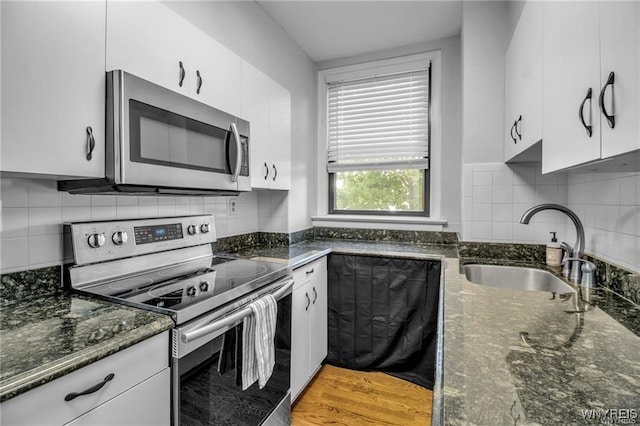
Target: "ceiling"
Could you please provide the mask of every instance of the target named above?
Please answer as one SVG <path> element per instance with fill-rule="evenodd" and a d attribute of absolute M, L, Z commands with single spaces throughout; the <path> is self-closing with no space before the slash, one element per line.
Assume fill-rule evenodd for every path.
<path fill-rule="evenodd" d="M 384 1 L 290 0 L 255 0 L 314 61 L 319 62 L 350 57 L 394 48 L 407 46 L 453 36 L 460 35 L 462 8 L 461 0 L 435 1 L 428 0 L 398 1 Z"/>

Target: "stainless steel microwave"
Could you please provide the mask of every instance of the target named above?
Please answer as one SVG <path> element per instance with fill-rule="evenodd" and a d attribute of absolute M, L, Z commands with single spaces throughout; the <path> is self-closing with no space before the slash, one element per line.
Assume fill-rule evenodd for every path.
<path fill-rule="evenodd" d="M 106 162 L 104 179 L 67 180 L 58 182 L 58 189 L 73 193 L 155 195 L 233 195 L 250 190 L 249 151 L 249 122 L 120 70 L 107 72 Z"/>

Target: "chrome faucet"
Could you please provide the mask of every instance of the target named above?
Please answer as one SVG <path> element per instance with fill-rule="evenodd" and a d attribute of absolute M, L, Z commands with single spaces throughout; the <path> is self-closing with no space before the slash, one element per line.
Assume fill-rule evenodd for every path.
<path fill-rule="evenodd" d="M 524 213 L 520 219 L 520 223 L 528 225 L 533 215 L 543 210 L 554 210 L 562 212 L 568 216 L 576 227 L 577 238 L 570 257 L 577 259 L 581 259 L 584 251 L 584 239 L 585 241 L 584 228 L 578 216 L 573 211 L 566 207 L 558 204 L 541 204 L 531 208 Z M 570 275 L 569 280 L 579 284 L 581 273 L 580 262 L 572 260 L 571 262 Z"/>

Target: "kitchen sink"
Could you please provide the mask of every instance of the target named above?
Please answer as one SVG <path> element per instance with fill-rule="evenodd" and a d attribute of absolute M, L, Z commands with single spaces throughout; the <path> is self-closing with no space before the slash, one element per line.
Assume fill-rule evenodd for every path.
<path fill-rule="evenodd" d="M 466 278 L 473 283 L 483 285 L 500 288 L 506 288 L 520 290 L 553 292 L 560 293 L 576 293 L 573 288 L 556 276 L 549 272 L 533 268 L 476 264 L 463 266 Z"/>

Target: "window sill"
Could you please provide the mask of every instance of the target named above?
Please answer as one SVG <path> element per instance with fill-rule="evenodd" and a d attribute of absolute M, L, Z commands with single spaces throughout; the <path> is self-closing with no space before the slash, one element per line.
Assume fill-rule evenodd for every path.
<path fill-rule="evenodd" d="M 439 232 L 443 231 L 447 224 L 446 220 L 423 217 L 417 217 L 399 216 L 395 217 L 387 216 L 361 215 L 324 215 L 320 216 L 312 216 L 312 226 L 361 228 L 376 229 L 412 230 L 419 231 L 434 231 Z"/>

